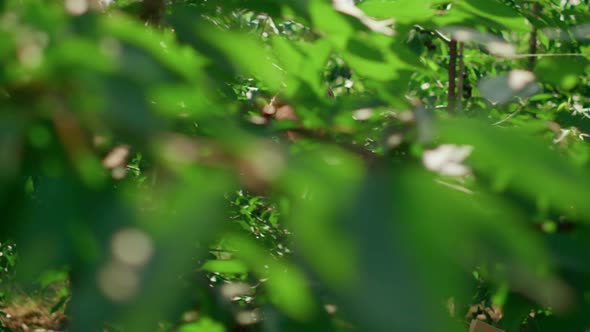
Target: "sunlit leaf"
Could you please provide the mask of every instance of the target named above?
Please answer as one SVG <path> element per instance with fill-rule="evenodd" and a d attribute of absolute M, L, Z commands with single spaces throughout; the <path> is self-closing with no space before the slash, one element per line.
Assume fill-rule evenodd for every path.
<path fill-rule="evenodd" d="M 415 23 L 427 21 L 435 14 L 435 10 L 431 7 L 438 1 L 426 0 L 420 0 L 416 1 L 406 0 L 394 0 L 390 1 L 374 0 L 370 0 L 368 1 L 364 1 L 359 4 L 359 8 L 363 10 L 367 15 L 379 18 L 394 18 L 396 22 L 407 23 Z"/>

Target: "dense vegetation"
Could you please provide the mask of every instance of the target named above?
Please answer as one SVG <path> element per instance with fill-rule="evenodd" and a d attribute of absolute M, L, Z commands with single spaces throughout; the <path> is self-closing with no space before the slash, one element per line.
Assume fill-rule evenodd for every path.
<path fill-rule="evenodd" d="M 0 0 L 0 322 L 0 331 L 25 331 L 39 328 L 63 331 L 168 331 L 191 332 L 254 331 L 465 331 L 470 319 L 478 318 L 508 331 L 587 331 L 590 327 L 590 203 L 589 105 L 590 7 L 587 0 L 280 0 L 142 0 Z"/>

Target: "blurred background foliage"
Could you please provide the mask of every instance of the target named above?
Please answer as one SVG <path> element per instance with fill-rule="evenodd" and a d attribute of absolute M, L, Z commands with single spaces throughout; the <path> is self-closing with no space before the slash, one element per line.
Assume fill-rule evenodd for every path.
<path fill-rule="evenodd" d="M 590 193 L 589 104 L 590 6 L 587 0 L 307 0 L 303 1 L 171 0 L 0 0 L 0 331 L 56 330 L 63 331 L 166 331 L 193 332 L 252 331 L 465 331 L 471 319 L 478 318 L 507 331 L 585 331 L 590 329 L 590 207 L 585 196 Z"/>

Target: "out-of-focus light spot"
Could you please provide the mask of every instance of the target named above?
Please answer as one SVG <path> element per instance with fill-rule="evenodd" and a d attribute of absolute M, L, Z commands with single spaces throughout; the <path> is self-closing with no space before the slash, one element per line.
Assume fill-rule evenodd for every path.
<path fill-rule="evenodd" d="M 399 113 L 398 116 L 397 116 L 399 120 L 405 123 L 413 122 L 414 121 L 416 117 L 414 113 L 410 111 L 406 111 Z"/>
<path fill-rule="evenodd" d="M 272 102 L 263 107 L 263 113 L 267 115 L 271 115 L 275 113 L 276 113 L 276 109 Z"/>
<path fill-rule="evenodd" d="M 128 172 L 126 167 L 124 166 L 119 166 L 114 168 L 113 168 L 111 172 L 111 177 L 112 175 L 113 179 L 119 180 L 124 179 Z"/>
<path fill-rule="evenodd" d="M 324 307 L 327 313 L 330 314 L 335 314 L 337 312 L 338 308 L 336 305 L 332 304 L 325 304 Z"/>
<path fill-rule="evenodd" d="M 453 31 L 453 38 L 457 40 L 457 41 L 464 42 L 471 41 L 474 37 L 474 33 L 473 35 L 472 31 L 463 29 L 460 29 Z"/>
<path fill-rule="evenodd" d="M 149 260 L 153 253 L 153 245 L 151 240 L 143 231 L 133 228 L 128 228 L 118 231 L 113 237 L 111 243 L 111 250 L 116 260 L 129 266 L 139 267 L 145 265 Z"/>
<path fill-rule="evenodd" d="M 248 119 L 250 123 L 257 125 L 264 125 L 268 122 L 266 118 L 262 116 L 258 115 L 253 115 L 255 116 L 252 116 Z"/>
<path fill-rule="evenodd" d="M 244 310 L 245 311 L 240 311 L 237 313 L 235 318 L 239 325 L 249 325 L 254 324 L 260 321 L 261 319 L 261 315 L 259 310 L 252 310 L 248 311 Z"/>
<path fill-rule="evenodd" d="M 163 137 L 160 141 L 161 156 L 168 162 L 172 164 L 189 164 L 197 161 L 200 155 L 200 150 L 198 144 L 193 140 L 185 136 L 177 134 L 171 134 L 166 137 Z"/>
<path fill-rule="evenodd" d="M 277 146 L 269 142 L 262 142 L 254 146 L 245 154 L 248 166 L 250 169 L 258 179 L 269 181 L 276 179 L 282 172 L 285 166 L 285 161 L 281 151 L 279 150 Z"/>
<path fill-rule="evenodd" d="M 295 121 L 299 120 L 299 119 L 295 111 L 292 106 L 287 104 L 288 105 L 283 105 L 279 107 L 276 109 L 275 118 L 278 121 Z"/>
<path fill-rule="evenodd" d="M 104 146 L 107 142 L 107 140 L 105 136 L 99 135 L 94 135 L 92 138 L 92 143 L 95 147 L 99 148 Z"/>
<path fill-rule="evenodd" d="M 104 158 L 102 163 L 105 168 L 112 169 L 123 166 L 126 164 L 127 159 L 129 155 L 129 145 L 121 145 L 116 147 L 108 153 L 106 157 Z"/>
<path fill-rule="evenodd" d="M 199 312 L 194 310 L 193 310 L 183 313 L 182 318 L 183 321 L 186 322 L 190 322 L 195 321 L 199 319 Z"/>
<path fill-rule="evenodd" d="M 228 283 L 223 285 L 221 288 L 221 294 L 226 298 L 230 300 L 232 300 L 238 297 L 251 293 L 251 289 L 249 284 L 238 282 L 231 282 L 233 283 Z"/>
<path fill-rule="evenodd" d="M 137 292 L 139 285 L 139 278 L 136 271 L 127 265 L 116 262 L 110 262 L 99 271 L 98 278 L 98 286 L 104 296 L 115 302 L 124 302 L 130 300 Z"/>
<path fill-rule="evenodd" d="M 463 160 L 469 156 L 473 150 L 473 146 L 460 146 L 449 144 L 444 144 L 435 149 L 426 151 L 423 153 L 423 163 L 427 169 L 437 172 L 442 175 L 449 176 L 464 176 L 469 174 L 471 170 L 468 166 L 462 164 Z"/>
<path fill-rule="evenodd" d="M 516 49 L 514 45 L 505 42 L 497 41 L 491 41 L 487 43 L 487 47 L 491 54 L 492 53 L 497 55 L 506 56 L 512 56 L 516 54 Z"/>
<path fill-rule="evenodd" d="M 87 0 L 65 0 L 65 7 L 68 13 L 72 15 L 78 16 L 83 14 L 88 10 L 89 6 Z"/>
<path fill-rule="evenodd" d="M 395 148 L 399 146 L 403 141 L 403 136 L 400 134 L 393 134 L 387 137 L 386 144 L 389 148 Z"/>
<path fill-rule="evenodd" d="M 33 41 L 30 41 L 21 46 L 18 52 L 18 58 L 22 65 L 31 69 L 38 68 L 41 64 L 43 60 L 43 48 L 37 43 Z"/>
<path fill-rule="evenodd" d="M 527 87 L 527 86 L 535 81 L 535 76 L 532 72 L 524 70 L 511 70 L 508 75 L 508 84 L 511 89 L 516 91 L 520 91 Z"/>
<path fill-rule="evenodd" d="M 359 121 L 364 121 L 370 119 L 373 114 L 373 110 L 369 108 L 363 108 L 353 111 L 352 119 Z"/>

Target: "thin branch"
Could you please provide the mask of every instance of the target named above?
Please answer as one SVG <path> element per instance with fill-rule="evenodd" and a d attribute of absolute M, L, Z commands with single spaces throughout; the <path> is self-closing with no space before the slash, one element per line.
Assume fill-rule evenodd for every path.
<path fill-rule="evenodd" d="M 447 37 L 441 33 L 441 32 L 437 30 L 433 30 L 433 32 L 435 35 L 436 36 L 444 42 L 448 44 L 451 43 L 451 38 Z"/>
<path fill-rule="evenodd" d="M 473 54 L 463 56 L 466 58 L 481 58 L 494 57 L 500 59 L 510 60 L 514 59 L 536 57 L 536 58 L 543 57 L 585 57 L 585 55 L 580 53 L 544 53 L 530 54 L 523 54 L 505 55 L 503 56 L 491 54 Z M 450 55 L 435 56 L 441 58 L 449 58 Z"/>
<path fill-rule="evenodd" d="M 451 42 L 451 38 L 448 37 L 443 34 L 439 31 L 435 29 L 433 30 L 428 30 L 423 27 L 419 25 L 414 25 L 414 28 L 418 30 L 423 33 L 431 33 L 433 34 L 445 43 L 448 44 Z"/>
<path fill-rule="evenodd" d="M 507 117 L 493 124 L 494 125 L 499 125 L 509 120 L 513 117 L 519 113 L 523 110 L 523 107 L 521 107 L 515 111 L 507 116 Z"/>
<path fill-rule="evenodd" d="M 508 56 L 508 58 L 527 58 L 534 57 L 532 58 L 543 57 L 562 57 L 579 56 L 583 57 L 586 55 L 579 53 L 553 53 L 555 54 L 547 53 L 537 54 L 539 53 L 535 54 L 517 54 Z"/>
<path fill-rule="evenodd" d="M 450 112 L 455 112 L 456 96 L 456 75 L 457 45 L 457 41 L 452 39 L 449 45 L 449 54 L 448 77 L 449 82 L 448 95 L 448 108 Z"/>
<path fill-rule="evenodd" d="M 474 193 L 473 191 L 463 186 L 458 185 L 443 181 L 439 179 L 436 179 L 435 182 L 452 189 L 462 192 L 466 194 L 473 195 Z"/>

